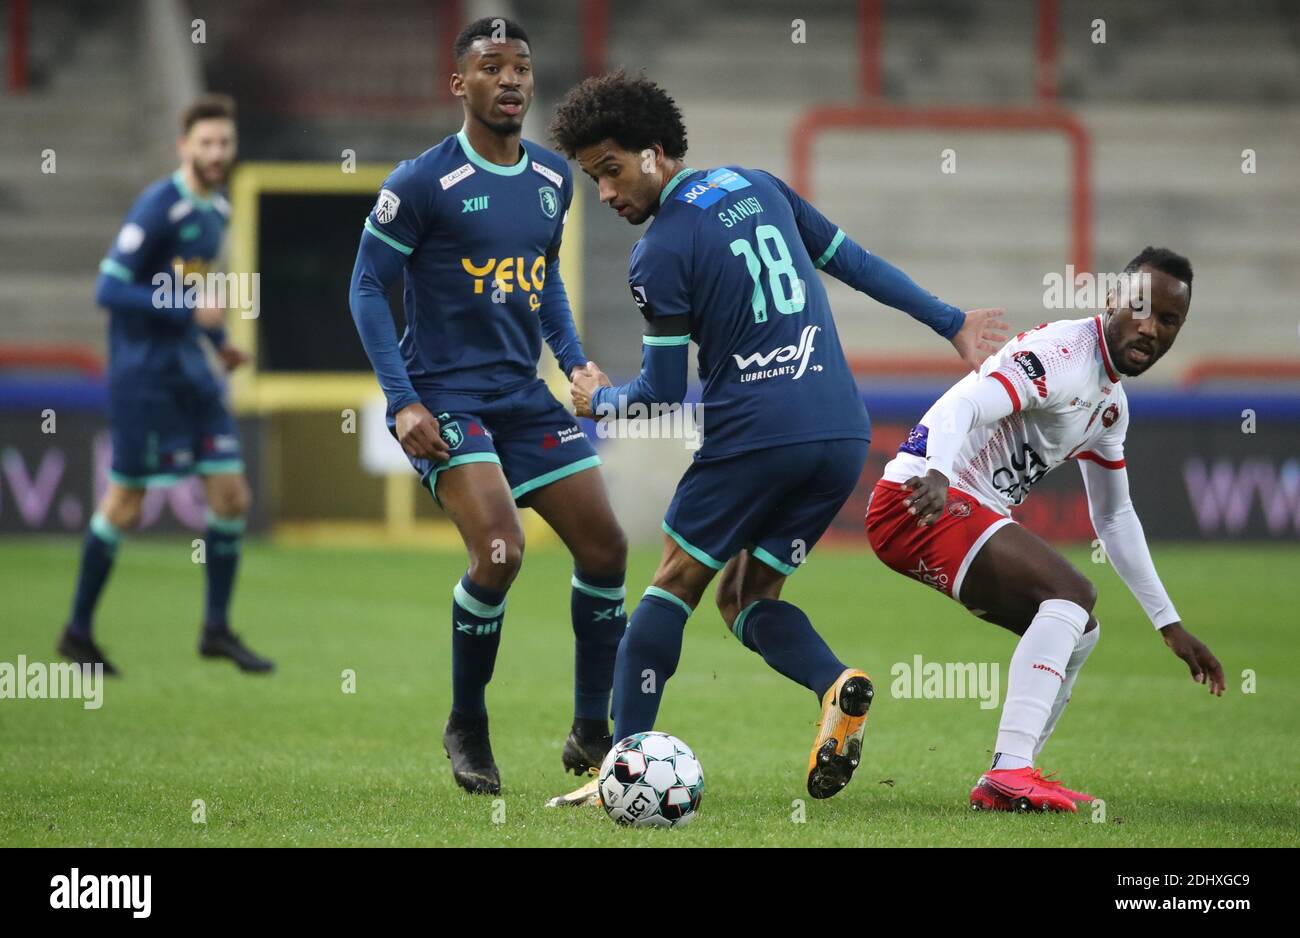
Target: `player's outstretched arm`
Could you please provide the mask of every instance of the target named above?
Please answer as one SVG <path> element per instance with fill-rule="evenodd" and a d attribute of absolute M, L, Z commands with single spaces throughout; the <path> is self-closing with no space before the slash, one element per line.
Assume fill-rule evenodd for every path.
<path fill-rule="evenodd" d="M 571 393 L 576 415 L 589 417 L 616 417 L 627 404 L 679 404 L 686 394 L 690 335 L 672 336 L 648 336 L 643 337 L 643 363 L 641 372 L 632 381 L 617 387 L 592 363 L 572 377 Z"/>
<path fill-rule="evenodd" d="M 1087 493 L 1090 518 L 1110 562 L 1161 634 L 1167 646 L 1188 665 L 1193 680 L 1208 685 L 1211 693 L 1222 696 L 1225 684 L 1221 665 L 1205 644 L 1185 630 L 1177 612 L 1155 569 L 1140 520 L 1132 504 L 1123 458 L 1105 459 L 1090 452 L 1082 454 L 1079 462 Z"/>
<path fill-rule="evenodd" d="M 947 500 L 948 489 L 954 473 L 953 465 L 967 435 L 975 428 L 991 424 L 1013 413 L 1018 404 L 1004 384 L 990 376 L 985 376 L 969 387 L 945 396 L 945 406 L 937 413 L 932 426 L 927 426 L 926 447 L 927 473 L 922 477 L 912 477 L 903 484 L 913 492 L 904 502 L 911 514 L 917 517 L 919 526 L 928 526 L 939 520 Z"/>
<path fill-rule="evenodd" d="M 882 258 L 865 250 L 779 178 L 765 173 L 782 192 L 792 208 L 804 245 L 816 267 L 883 304 L 907 313 L 951 341 L 964 362 L 973 370 L 977 370 L 984 359 L 1006 341 L 1007 324 L 1003 319 L 1004 309 L 978 309 L 965 312 L 941 300 L 917 284 L 905 273 Z"/>
<path fill-rule="evenodd" d="M 822 268 L 831 275 L 882 303 L 905 312 L 928 325 L 951 342 L 964 363 L 972 370 L 978 370 L 983 361 L 1006 341 L 1008 328 L 1002 308 L 985 308 L 963 311 L 942 301 L 918 285 L 904 272 L 878 256 L 866 251 L 847 237 L 843 237 L 833 255 Z"/>

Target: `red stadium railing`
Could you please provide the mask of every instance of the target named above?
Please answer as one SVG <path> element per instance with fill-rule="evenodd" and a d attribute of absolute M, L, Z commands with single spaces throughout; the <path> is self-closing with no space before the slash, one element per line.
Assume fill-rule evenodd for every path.
<path fill-rule="evenodd" d="M 859 56 L 858 79 L 861 101 L 870 102 L 883 98 L 883 54 L 884 12 L 883 0 L 859 0 L 858 35 Z M 1057 95 L 1057 57 L 1059 25 L 1059 0 L 1037 0 L 1034 86 L 1037 97 L 1044 103 L 1054 102 Z"/>
<path fill-rule="evenodd" d="M 1237 358 L 1215 358 L 1200 359 L 1186 368 L 1179 381 L 1184 388 L 1193 389 L 1211 381 L 1219 380 L 1271 382 L 1281 380 L 1291 380 L 1300 381 L 1300 360 L 1295 359 Z"/>
<path fill-rule="evenodd" d="M 1038 0 L 1037 35 L 1035 61 L 1035 90 L 1039 100 L 1046 104 L 1055 102 L 1057 95 L 1057 39 L 1059 28 L 1059 8 L 1057 0 Z"/>
<path fill-rule="evenodd" d="M 438 38 L 438 97 L 446 103 L 454 100 L 448 77 L 457 70 L 455 61 L 453 45 L 448 37 L 455 37 L 464 26 L 462 5 L 461 0 L 444 0 L 435 5 L 435 34 Z"/>
<path fill-rule="evenodd" d="M 883 0 L 859 0 L 859 90 L 862 101 L 875 101 L 883 96 L 882 38 L 883 34 Z"/>
<path fill-rule="evenodd" d="M 606 68 L 607 54 L 609 7 L 608 0 L 582 0 L 580 18 L 583 71 L 584 77 L 596 76 L 604 73 Z"/>
<path fill-rule="evenodd" d="M 828 106 L 815 108 L 805 113 L 795 124 L 791 134 L 791 182 L 807 198 L 812 199 L 811 171 L 813 147 L 819 135 L 830 130 L 868 129 L 887 130 L 943 130 L 987 133 L 991 131 L 1059 133 L 1067 138 L 1071 156 L 1071 204 L 1070 237 L 1072 262 L 1078 271 L 1091 270 L 1091 177 L 1089 136 L 1083 124 L 1070 113 L 1056 108 L 921 108 L 899 107 L 881 104 L 856 107 Z"/>
<path fill-rule="evenodd" d="M 103 359 L 92 350 L 84 346 L 57 344 L 0 344 L 0 369 L 27 370 L 78 370 L 88 377 L 97 377 L 103 373 L 104 367 Z"/>
<path fill-rule="evenodd" d="M 27 0 L 9 0 L 9 20 L 8 24 L 9 46 L 8 86 L 11 92 L 21 94 L 27 90 L 28 78 L 29 9 Z"/>

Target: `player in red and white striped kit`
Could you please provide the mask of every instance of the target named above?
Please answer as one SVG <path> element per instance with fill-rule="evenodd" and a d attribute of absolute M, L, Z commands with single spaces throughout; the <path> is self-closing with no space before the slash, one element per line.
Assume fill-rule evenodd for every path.
<path fill-rule="evenodd" d="M 1020 334 L 945 393 L 914 428 L 874 490 L 865 523 L 872 548 L 887 566 L 950 595 L 981 617 L 1021 635 L 1011 661 L 992 768 L 982 776 L 969 797 L 973 808 L 1008 810 L 1033 808 L 1071 811 L 1092 796 L 1069 790 L 1033 766 L 1068 701 L 1074 682 L 1101 632 L 1093 613 L 1095 586 L 1047 543 L 1011 519 L 1009 512 L 1050 469 L 1076 459 L 1084 477 L 1091 520 L 1110 560 L 1169 647 L 1216 696 L 1224 691 L 1222 667 L 1206 645 L 1186 631 L 1156 572 L 1129 493 L 1123 450 L 1130 415 L 1120 377 L 1141 375 L 1172 346 L 1189 310 L 1193 274 L 1188 260 L 1169 250 L 1148 247 L 1128 265 L 1118 293 L 1110 292 L 1106 313 L 1087 319 L 1057 321 Z"/>

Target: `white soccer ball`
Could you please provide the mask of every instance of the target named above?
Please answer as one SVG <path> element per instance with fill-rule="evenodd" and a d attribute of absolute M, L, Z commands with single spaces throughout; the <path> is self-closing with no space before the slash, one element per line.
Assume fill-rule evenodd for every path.
<path fill-rule="evenodd" d="M 704 788 L 702 768 L 690 748 L 674 736 L 658 732 L 646 732 L 632 735 L 621 741 L 609 751 L 600 769 L 599 778 L 600 801 L 608 814 L 617 823 L 635 826 L 681 827 L 693 819 L 700 805 Z"/>

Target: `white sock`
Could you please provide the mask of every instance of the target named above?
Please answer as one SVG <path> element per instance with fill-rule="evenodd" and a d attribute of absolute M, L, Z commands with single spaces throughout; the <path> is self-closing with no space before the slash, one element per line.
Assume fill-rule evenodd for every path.
<path fill-rule="evenodd" d="M 1032 764 L 1034 752 L 1048 722 L 1054 703 L 1065 682 L 1069 660 L 1082 635 L 1090 616 L 1088 611 L 1068 600 L 1052 599 L 1044 601 L 1017 646 L 1010 663 L 1006 696 L 995 747 L 997 768 L 1014 768 Z"/>
<path fill-rule="evenodd" d="M 1072 694 L 1072 690 L 1079 672 L 1100 638 L 1100 625 L 1091 631 L 1084 633 L 1077 644 L 1068 661 L 1065 681 L 1058 692 L 1047 722 L 1037 742 L 1033 755 L 1036 761 L 1043 747 L 1052 733 Z"/>

